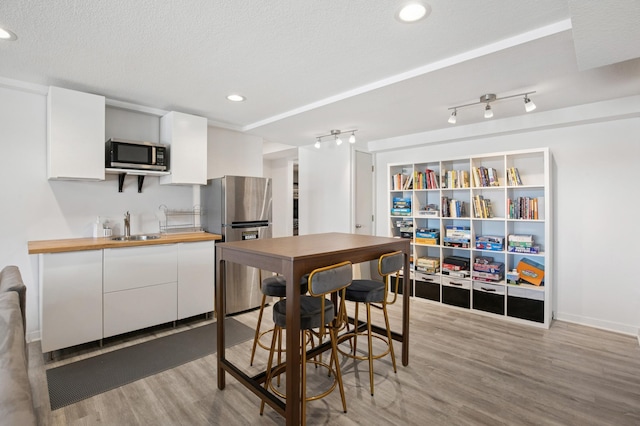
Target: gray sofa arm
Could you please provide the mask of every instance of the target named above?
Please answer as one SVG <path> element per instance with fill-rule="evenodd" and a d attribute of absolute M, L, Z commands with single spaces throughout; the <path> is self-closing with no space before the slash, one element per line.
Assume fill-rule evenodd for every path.
<path fill-rule="evenodd" d="M 26 287 L 23 281 L 18 267 L 14 265 L 10 265 L 3 268 L 0 272 L 0 294 L 9 291 L 14 291 L 18 293 L 19 299 L 20 309 L 22 317 L 23 328 L 26 335 Z"/>

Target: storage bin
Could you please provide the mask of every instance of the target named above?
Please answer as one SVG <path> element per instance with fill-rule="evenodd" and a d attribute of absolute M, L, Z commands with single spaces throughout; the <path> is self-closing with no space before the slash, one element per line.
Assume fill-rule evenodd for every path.
<path fill-rule="evenodd" d="M 455 278 L 443 276 L 442 279 L 442 303 L 469 309 L 470 307 L 471 281 L 460 278 Z"/>
<path fill-rule="evenodd" d="M 404 277 L 401 277 L 399 280 L 398 290 L 398 294 L 403 294 L 403 283 Z M 389 290 L 392 293 L 395 287 L 395 277 L 390 277 L 390 281 Z M 410 285 L 410 290 L 409 295 L 412 296 L 414 294 L 412 282 L 410 280 L 409 287 Z"/>
<path fill-rule="evenodd" d="M 544 323 L 544 292 L 542 291 L 518 287 L 507 287 L 507 316 L 543 323 Z"/>
<path fill-rule="evenodd" d="M 504 315 L 505 311 L 505 287 L 501 285 L 493 284 L 482 282 L 473 282 L 473 309 Z"/>
<path fill-rule="evenodd" d="M 415 277 L 415 293 L 416 297 L 424 298 L 429 300 L 440 301 L 440 276 L 416 272 Z"/>

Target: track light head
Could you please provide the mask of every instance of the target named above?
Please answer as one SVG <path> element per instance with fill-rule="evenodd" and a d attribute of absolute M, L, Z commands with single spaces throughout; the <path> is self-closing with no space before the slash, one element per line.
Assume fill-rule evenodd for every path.
<path fill-rule="evenodd" d="M 321 147 L 320 141 L 320 138 L 318 138 L 315 143 L 314 146 L 317 150 L 318 149 Z"/>
<path fill-rule="evenodd" d="M 526 112 L 530 112 L 536 109 L 536 107 L 535 103 L 533 103 L 528 96 L 529 95 L 525 95 L 524 99 L 525 109 Z"/>
<path fill-rule="evenodd" d="M 488 102 L 485 108 L 484 117 L 484 118 L 488 119 L 493 117 L 493 112 L 489 103 Z"/>
<path fill-rule="evenodd" d="M 349 143 L 353 144 L 354 142 L 355 144 L 356 140 L 354 133 L 356 132 L 352 132 L 351 136 L 349 138 Z"/>
<path fill-rule="evenodd" d="M 457 121 L 457 110 L 453 109 L 455 110 L 451 113 L 451 115 L 448 120 L 448 123 L 453 124 L 455 124 Z"/>

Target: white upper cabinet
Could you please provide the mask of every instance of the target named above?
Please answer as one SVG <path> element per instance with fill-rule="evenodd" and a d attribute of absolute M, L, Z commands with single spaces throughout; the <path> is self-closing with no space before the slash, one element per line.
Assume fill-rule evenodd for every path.
<path fill-rule="evenodd" d="M 207 122 L 206 118 L 173 111 L 165 115 L 161 119 L 160 135 L 161 143 L 169 145 L 169 160 L 170 174 L 160 178 L 160 184 L 196 184 L 205 185 L 207 180 Z"/>
<path fill-rule="evenodd" d="M 47 170 L 49 179 L 72 179 L 105 180 L 105 97 L 51 86 L 48 93 L 47 118 Z"/>

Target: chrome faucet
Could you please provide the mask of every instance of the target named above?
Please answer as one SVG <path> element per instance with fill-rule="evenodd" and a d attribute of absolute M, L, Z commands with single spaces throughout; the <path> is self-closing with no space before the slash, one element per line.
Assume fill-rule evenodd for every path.
<path fill-rule="evenodd" d="M 125 237 L 130 237 L 130 214 L 128 210 L 125 215 L 124 222 L 124 229 Z"/>

